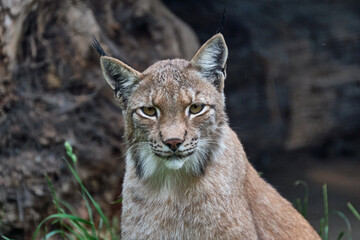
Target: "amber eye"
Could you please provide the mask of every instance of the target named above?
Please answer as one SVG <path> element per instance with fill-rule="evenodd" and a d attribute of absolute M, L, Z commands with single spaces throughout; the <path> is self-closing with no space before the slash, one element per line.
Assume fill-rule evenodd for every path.
<path fill-rule="evenodd" d="M 141 109 L 143 113 L 149 116 L 155 116 L 156 114 L 156 109 L 153 107 L 142 107 Z"/>
<path fill-rule="evenodd" d="M 204 107 L 204 105 L 202 104 L 196 103 L 198 104 L 192 104 L 189 109 L 189 112 L 192 114 L 196 114 L 202 111 Z"/>

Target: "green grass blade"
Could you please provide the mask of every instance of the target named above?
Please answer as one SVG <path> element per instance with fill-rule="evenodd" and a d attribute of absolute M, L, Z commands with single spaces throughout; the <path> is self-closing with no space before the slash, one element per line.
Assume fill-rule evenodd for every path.
<path fill-rule="evenodd" d="M 1 238 L 5 240 L 13 240 L 2 235 Z"/>
<path fill-rule="evenodd" d="M 75 227 L 76 231 L 77 229 L 79 233 L 83 233 L 84 236 L 85 234 L 85 239 L 89 240 L 94 239 L 88 232 L 88 229 L 87 229 L 77 222 L 72 222 Z"/>
<path fill-rule="evenodd" d="M 49 186 L 53 200 L 53 202 L 59 213 L 65 213 L 64 209 L 60 206 L 58 198 L 57 198 L 55 190 L 49 177 L 46 173 L 45 175 L 46 181 L 47 181 L 47 185 Z"/>
<path fill-rule="evenodd" d="M 344 236 L 345 232 L 343 230 L 338 236 L 337 240 L 342 240 L 340 239 Z"/>
<path fill-rule="evenodd" d="M 112 239 L 115 240 L 116 240 L 116 238 L 113 234 L 111 230 L 111 227 L 106 216 L 103 213 L 99 205 L 98 204 L 86 190 L 86 192 L 87 194 L 92 203 L 97 211 L 101 217 L 101 220 L 102 218 L 107 229 L 111 234 Z"/>
<path fill-rule="evenodd" d="M 62 230 L 54 230 L 46 234 L 44 238 L 43 239 L 43 240 L 47 240 L 47 239 L 51 238 L 51 237 L 56 235 L 59 234 L 63 237 L 61 238 L 64 239 L 63 235 L 64 237 L 65 235 L 69 238 L 67 239 L 71 239 L 71 236 L 69 234 Z"/>
<path fill-rule="evenodd" d="M 116 200 L 109 203 L 111 204 L 117 204 L 122 202 L 122 198 L 121 197 Z"/>
<path fill-rule="evenodd" d="M 360 214 L 359 213 L 349 201 L 347 204 L 347 206 L 349 209 L 360 222 Z"/>
<path fill-rule="evenodd" d="M 88 229 L 83 226 L 75 219 L 66 218 L 73 226 L 71 229 L 75 231 L 71 233 L 75 233 L 76 230 L 77 232 L 77 233 L 81 234 L 81 238 L 79 239 L 85 239 L 90 240 L 94 238 L 88 233 Z M 62 223 L 60 223 L 60 226 L 65 227 L 69 230 L 70 227 Z M 93 223 L 88 221 L 90 224 L 86 224 L 91 227 L 93 226 Z M 69 215 L 67 216 L 71 216 L 75 217 L 77 216 L 67 214 Z M 63 218 L 60 219 L 63 220 Z M 84 220 L 86 221 L 88 220 Z M 85 237 L 82 237 L 83 236 Z"/>
<path fill-rule="evenodd" d="M 302 206 L 301 209 L 301 213 L 304 217 L 305 219 L 307 216 L 308 206 L 309 190 L 308 184 L 304 181 L 300 180 L 298 180 L 295 182 L 295 186 L 302 185 L 305 189 L 305 193 Z"/>
<path fill-rule="evenodd" d="M 64 225 L 65 228 L 78 239 L 81 240 L 85 240 L 86 238 L 78 233 L 77 232 L 76 233 L 74 229 L 66 225 Z"/>
<path fill-rule="evenodd" d="M 90 226 L 92 225 L 91 222 L 88 221 L 83 219 L 76 216 L 75 216 L 68 214 L 63 214 L 59 213 L 57 214 L 53 214 L 44 219 L 38 226 L 35 231 L 32 238 L 33 240 L 37 237 L 38 233 L 40 230 L 43 224 L 47 221 L 51 219 L 57 218 L 60 219 L 67 219 L 72 221 L 70 222 L 79 222 Z"/>
<path fill-rule="evenodd" d="M 328 200 L 327 187 L 327 186 L 325 183 L 323 186 L 323 193 L 324 211 L 324 221 L 323 236 L 323 240 L 327 240 L 328 238 L 329 220 Z"/>
<path fill-rule="evenodd" d="M 347 238 L 350 240 L 352 240 L 351 233 L 352 229 L 351 228 L 351 224 L 349 220 L 343 212 L 339 211 L 332 211 L 331 214 L 335 214 L 342 218 L 343 219 L 345 223 L 346 229 L 345 231 L 341 232 L 339 236 L 340 238 L 341 233 L 343 233 L 342 235 L 346 234 Z"/>
<path fill-rule="evenodd" d="M 85 239 L 90 240 L 93 239 L 91 235 L 88 233 L 88 229 L 83 226 L 82 225 L 82 224 L 75 220 L 69 219 L 68 219 L 71 224 L 74 226 L 72 228 L 75 232 L 75 230 L 80 234 L 83 236 L 85 236 L 85 238 Z M 88 226 L 93 227 L 93 223 L 89 221 L 88 222 L 91 224 L 88 224 Z M 77 216 L 71 215 L 72 216 L 76 217 Z M 88 220 L 84 220 L 86 221 Z M 83 239 L 84 238 L 80 238 Z"/>
<path fill-rule="evenodd" d="M 60 199 L 58 199 L 59 203 L 61 203 L 61 205 L 62 205 L 68 210 L 69 210 L 72 215 L 75 215 L 76 213 L 76 211 L 73 206 L 70 206 L 72 205 L 68 202 L 64 200 Z"/>
<path fill-rule="evenodd" d="M 298 212 L 302 214 L 302 208 L 301 199 L 300 198 L 296 198 L 294 202 L 294 204 L 295 208 L 299 211 Z"/>
<path fill-rule="evenodd" d="M 100 239 L 100 236 L 103 225 L 103 219 L 101 218 L 100 217 L 98 229 L 98 234 L 97 238 Z"/>
<path fill-rule="evenodd" d="M 323 193 L 324 209 L 324 214 L 325 226 L 328 226 L 329 222 L 329 218 L 328 201 L 327 186 L 325 183 L 323 186 Z"/>
<path fill-rule="evenodd" d="M 2 220 L 4 216 L 5 210 L 5 205 L 2 205 L 0 212 L 0 232 L 2 232 Z M 2 237 L 4 237 L 3 235 Z"/>
<path fill-rule="evenodd" d="M 332 211 L 331 213 L 335 214 L 342 218 L 344 220 L 346 227 L 347 230 L 350 231 L 351 231 L 351 224 L 349 220 L 343 212 L 339 211 Z"/>
<path fill-rule="evenodd" d="M 321 218 L 320 221 L 320 225 L 319 234 L 323 240 L 324 230 L 324 221 L 325 223 L 324 218 Z"/>
<path fill-rule="evenodd" d="M 327 224 L 324 228 L 324 236 L 323 240 L 328 240 L 328 232 L 329 228 Z"/>
<path fill-rule="evenodd" d="M 92 224 L 91 230 L 92 232 L 92 236 L 96 238 L 96 230 L 94 224 L 92 212 L 92 210 L 88 200 L 87 199 L 87 198 L 84 193 L 83 191 L 82 196 L 82 197 L 84 201 L 87 208 L 87 209 L 89 216 L 90 221 Z"/>

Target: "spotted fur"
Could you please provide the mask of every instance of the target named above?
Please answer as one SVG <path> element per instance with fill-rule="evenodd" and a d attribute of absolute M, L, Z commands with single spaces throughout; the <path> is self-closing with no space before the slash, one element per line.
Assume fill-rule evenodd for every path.
<path fill-rule="evenodd" d="M 107 56 L 101 56 L 101 63 L 105 77 L 119 99 L 122 107 L 125 120 L 125 139 L 128 148 L 126 156 L 126 170 L 122 195 L 123 199 L 122 220 L 122 239 L 281 239 L 320 239 L 312 227 L 295 209 L 258 175 L 248 161 L 241 144 L 236 135 L 229 127 L 224 109 L 224 96 L 223 92 L 227 54 L 227 48 L 222 34 L 217 34 L 202 46 L 191 61 L 178 59 L 159 61 L 140 73 L 118 60 Z M 190 112 L 191 104 L 198 104 L 201 108 L 200 112 Z M 172 150 L 169 146 L 168 141 L 175 141 L 177 149 Z M 147 115 L 143 108 L 151 108 L 151 114 Z"/>

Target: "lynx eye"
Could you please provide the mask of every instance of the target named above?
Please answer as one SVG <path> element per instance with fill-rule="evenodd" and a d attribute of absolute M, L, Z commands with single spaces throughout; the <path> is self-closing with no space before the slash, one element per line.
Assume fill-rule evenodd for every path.
<path fill-rule="evenodd" d="M 204 107 L 204 105 L 202 104 L 196 103 L 198 104 L 192 104 L 189 109 L 189 112 L 192 114 L 196 114 L 202 111 Z"/>
<path fill-rule="evenodd" d="M 141 110 L 144 114 L 150 116 L 154 116 L 156 115 L 156 111 L 155 107 L 142 107 Z"/>

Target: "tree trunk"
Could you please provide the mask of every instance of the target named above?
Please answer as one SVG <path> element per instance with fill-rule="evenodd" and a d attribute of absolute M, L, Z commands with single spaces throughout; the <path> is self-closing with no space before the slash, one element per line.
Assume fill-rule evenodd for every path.
<path fill-rule="evenodd" d="M 90 37 L 95 36 L 101 43 L 108 55 L 116 57 L 141 70 L 158 59 L 178 57 L 190 59 L 199 45 L 197 38 L 193 31 L 168 10 L 159 0 L 109 1 L 66 1 L 36 0 L 12 1 L 0 0 L 0 183 L 0 203 L 4 208 L 1 221 L 0 232 L 12 238 L 26 239 L 30 237 L 37 224 L 52 210 L 50 192 L 45 180 L 44 174 L 50 176 L 58 195 L 66 199 L 81 210 L 86 206 L 79 205 L 77 189 L 61 157 L 65 155 L 63 144 L 65 140 L 72 143 L 78 156 L 80 173 L 87 187 L 108 212 L 118 214 L 118 210 L 110 209 L 110 202 L 117 198 L 120 192 L 123 170 L 124 145 L 122 141 L 123 129 L 123 122 L 120 109 L 114 100 L 112 92 L 103 79 L 99 63 L 99 58 L 91 45 Z"/>

